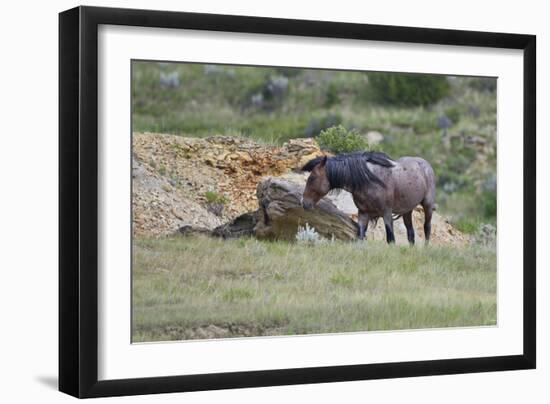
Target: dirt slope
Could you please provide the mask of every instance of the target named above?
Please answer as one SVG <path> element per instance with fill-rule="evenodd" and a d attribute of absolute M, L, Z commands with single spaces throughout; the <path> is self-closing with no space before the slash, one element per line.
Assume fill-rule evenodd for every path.
<path fill-rule="evenodd" d="M 133 211 L 134 233 L 138 235 L 151 235 L 155 236 L 172 233 L 183 225 L 196 225 L 211 229 L 243 213 L 257 209 L 256 186 L 262 176 L 268 175 L 277 176 L 302 165 L 307 161 L 322 153 L 313 139 L 295 139 L 281 146 L 262 145 L 246 139 L 230 137 L 189 138 L 173 135 L 145 133 L 133 133 Z M 217 214 L 208 211 L 215 207 L 206 198 L 207 192 L 214 192 L 225 198 L 222 211 Z"/>

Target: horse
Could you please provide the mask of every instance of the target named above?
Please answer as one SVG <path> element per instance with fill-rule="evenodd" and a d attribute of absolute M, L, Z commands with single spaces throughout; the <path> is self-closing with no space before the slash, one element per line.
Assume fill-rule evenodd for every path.
<path fill-rule="evenodd" d="M 419 157 L 404 157 L 394 160 L 382 152 L 370 151 L 344 153 L 329 157 L 321 156 L 311 159 L 302 167 L 302 171 L 310 172 L 303 195 L 302 202 L 303 208 L 308 210 L 313 208 L 321 198 L 333 189 L 343 189 L 351 193 L 358 212 L 359 239 L 363 240 L 366 235 L 369 221 L 375 222 L 382 216 L 385 226 L 387 243 L 395 243 L 393 221 L 402 217 L 407 230 L 407 237 L 410 244 L 414 246 L 415 236 L 412 220 L 412 211 L 419 204 L 423 206 L 425 216 L 424 227 L 425 243 L 429 244 L 432 214 L 435 209 L 435 176 L 433 168 L 427 161 Z"/>

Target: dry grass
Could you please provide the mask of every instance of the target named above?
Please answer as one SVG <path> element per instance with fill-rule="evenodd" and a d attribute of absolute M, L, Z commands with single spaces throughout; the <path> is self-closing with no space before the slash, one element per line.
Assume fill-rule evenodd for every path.
<path fill-rule="evenodd" d="M 260 242 L 253 239 L 230 240 L 226 241 L 204 237 L 138 239 L 134 241 L 133 276 L 133 342 L 266 335 L 282 335 L 438 327 L 496 325 L 496 261 L 494 249 L 474 246 L 462 249 L 434 246 L 428 248 L 388 246 L 382 243 L 349 243 L 337 242 L 314 246 L 283 242 Z"/>

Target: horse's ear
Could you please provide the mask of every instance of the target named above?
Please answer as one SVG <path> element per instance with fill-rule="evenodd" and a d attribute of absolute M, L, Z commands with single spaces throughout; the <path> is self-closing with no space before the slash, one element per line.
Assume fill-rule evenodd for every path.
<path fill-rule="evenodd" d="M 327 160 L 327 156 L 325 154 L 321 160 L 318 166 L 321 168 L 323 168 L 326 164 Z"/>

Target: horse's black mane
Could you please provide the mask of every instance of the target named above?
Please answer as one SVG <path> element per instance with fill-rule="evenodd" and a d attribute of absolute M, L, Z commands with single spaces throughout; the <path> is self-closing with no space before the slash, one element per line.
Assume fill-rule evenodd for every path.
<path fill-rule="evenodd" d="M 393 167 L 394 164 L 388 155 L 382 152 L 371 151 L 369 152 L 361 152 L 343 153 L 327 158 L 325 169 L 332 189 L 337 188 L 348 188 L 352 191 L 358 190 L 363 187 L 375 183 L 385 188 L 383 181 L 374 174 L 369 168 L 367 163 L 375 164 L 385 167 Z M 319 156 L 309 161 L 302 167 L 302 171 L 307 171 L 311 172 L 317 164 L 323 160 L 324 156 Z"/>

